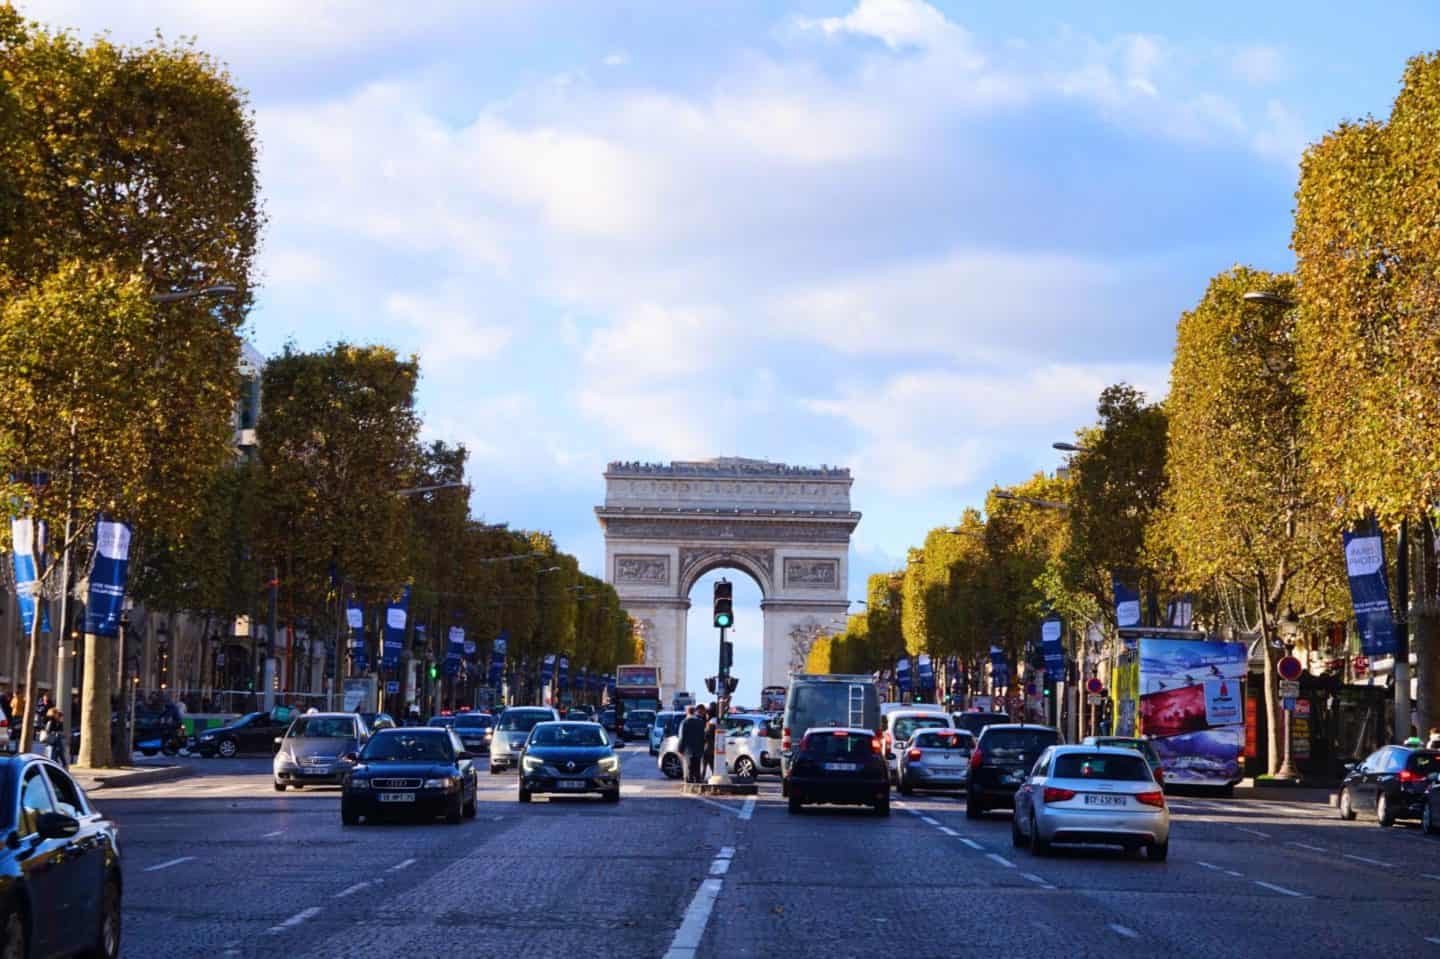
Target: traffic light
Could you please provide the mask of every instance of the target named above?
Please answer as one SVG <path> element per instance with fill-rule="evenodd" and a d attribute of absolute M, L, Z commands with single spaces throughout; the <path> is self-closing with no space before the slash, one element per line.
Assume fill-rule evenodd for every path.
<path fill-rule="evenodd" d="M 732 583 L 722 579 L 714 583 L 713 602 L 713 625 L 717 628 L 728 628 L 733 626 L 734 620 L 733 616 Z"/>
<path fill-rule="evenodd" d="M 730 670 L 733 664 L 733 642 L 726 640 L 722 640 L 720 654 L 720 666 L 722 671 L 726 671 Z"/>
<path fill-rule="evenodd" d="M 431 680 L 435 680 L 438 676 L 438 666 L 432 663 L 428 669 L 428 675 Z"/>
<path fill-rule="evenodd" d="M 704 683 L 707 691 L 713 694 L 716 692 L 716 677 L 712 676 L 704 678 Z"/>
<path fill-rule="evenodd" d="M 738 686 L 738 678 L 733 676 L 726 676 L 727 692 L 733 694 Z"/>

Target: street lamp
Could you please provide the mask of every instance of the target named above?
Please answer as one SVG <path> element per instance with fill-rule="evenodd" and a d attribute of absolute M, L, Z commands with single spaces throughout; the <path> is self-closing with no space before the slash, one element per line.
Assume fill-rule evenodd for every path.
<path fill-rule="evenodd" d="M 214 297 L 229 296 L 238 293 L 238 288 L 232 285 L 224 284 L 215 284 L 197 288 L 186 289 L 167 293 L 154 294 L 149 298 L 151 303 L 158 304 L 166 304 L 204 297 Z"/>
<path fill-rule="evenodd" d="M 1056 442 L 1051 444 L 1053 449 L 1064 452 L 1081 453 L 1087 453 L 1092 451 L 1088 448 L 1082 447 L 1072 443 L 1064 442 Z"/>
<path fill-rule="evenodd" d="M 1061 511 L 1070 511 L 1070 504 L 1018 495 L 1005 490 L 995 490 L 994 495 L 999 499 L 1017 501 L 1036 507 Z"/>
<path fill-rule="evenodd" d="M 1294 301 L 1272 291 L 1250 291 L 1243 294 L 1242 299 L 1249 303 L 1277 306 L 1288 308 L 1295 306 Z"/>

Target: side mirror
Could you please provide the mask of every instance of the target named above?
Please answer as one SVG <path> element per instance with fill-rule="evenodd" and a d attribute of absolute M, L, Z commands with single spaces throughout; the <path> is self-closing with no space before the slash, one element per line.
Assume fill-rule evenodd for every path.
<path fill-rule="evenodd" d="M 345 762 L 354 763 L 358 761 L 358 753 L 354 752 L 348 752 L 341 755 L 340 759 Z"/>
<path fill-rule="evenodd" d="M 80 824 L 77 819 L 58 812 L 46 812 L 39 815 L 37 821 L 37 831 L 42 839 L 59 839 L 72 837 L 78 833 Z"/>

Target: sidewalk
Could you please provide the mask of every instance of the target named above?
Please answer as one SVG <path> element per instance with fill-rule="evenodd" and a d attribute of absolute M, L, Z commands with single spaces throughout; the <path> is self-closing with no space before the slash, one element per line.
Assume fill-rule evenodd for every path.
<path fill-rule="evenodd" d="M 176 762 L 170 758 L 155 757 L 154 759 L 136 759 L 131 766 L 100 769 L 77 766 L 70 767 L 69 771 L 73 777 L 87 792 L 108 787 L 133 786 L 176 780 L 195 775 L 193 766 Z"/>
<path fill-rule="evenodd" d="M 1306 786 L 1257 785 L 1253 779 L 1246 778 L 1234 788 L 1234 798 L 1245 799 L 1334 806 L 1335 802 L 1336 788 L 1327 786 Z"/>

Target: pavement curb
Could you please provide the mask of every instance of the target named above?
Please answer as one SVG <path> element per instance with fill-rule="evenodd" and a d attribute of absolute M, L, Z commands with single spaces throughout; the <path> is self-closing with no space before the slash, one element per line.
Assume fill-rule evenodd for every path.
<path fill-rule="evenodd" d="M 734 783 L 722 784 L 700 783 L 683 783 L 682 788 L 684 794 L 693 795 L 758 795 L 758 783 Z"/>
<path fill-rule="evenodd" d="M 153 767 L 109 769 L 91 769 L 73 766 L 70 771 L 73 778 L 88 792 L 109 787 L 135 786 L 177 780 L 193 776 L 195 772 L 192 766 L 178 764 Z"/>

